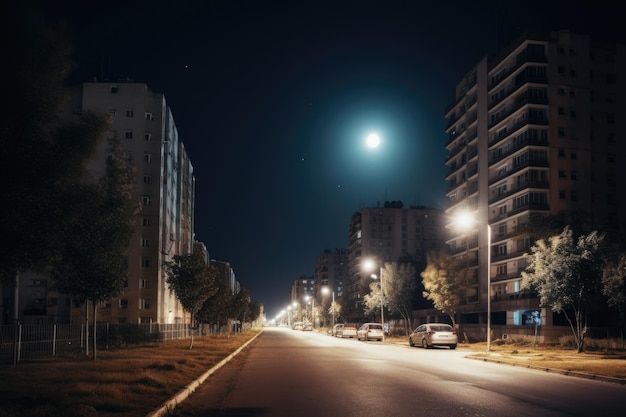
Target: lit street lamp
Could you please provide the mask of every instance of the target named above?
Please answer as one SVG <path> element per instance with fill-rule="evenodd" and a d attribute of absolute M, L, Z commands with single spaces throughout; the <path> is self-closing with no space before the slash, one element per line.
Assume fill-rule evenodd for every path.
<path fill-rule="evenodd" d="M 384 302 L 383 279 L 383 265 L 380 261 L 379 268 L 379 274 L 378 276 L 380 280 L 380 287 L 381 309 L 381 323 L 383 331 L 382 341 L 384 342 L 385 338 L 384 312 Z M 373 271 L 376 265 L 376 262 L 370 259 L 366 259 L 364 262 L 363 267 L 366 271 Z"/>
<path fill-rule="evenodd" d="M 490 271 L 491 265 L 491 241 L 492 229 L 488 222 L 486 223 L 481 223 L 475 219 L 472 215 L 466 212 L 465 212 L 455 214 L 454 222 L 459 229 L 466 230 L 473 224 L 486 226 L 487 230 L 487 263 L 486 267 L 487 283 L 487 340 L 486 338 L 487 346 L 487 351 L 490 351 L 491 341 L 491 275 Z"/>

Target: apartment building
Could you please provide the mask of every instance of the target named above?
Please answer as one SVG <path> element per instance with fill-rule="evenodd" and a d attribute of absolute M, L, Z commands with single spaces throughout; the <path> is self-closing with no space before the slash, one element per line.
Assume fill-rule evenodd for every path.
<path fill-rule="evenodd" d="M 625 231 L 626 173 L 618 165 L 626 160 L 626 51 L 624 46 L 594 40 L 585 35 L 560 31 L 540 33 L 524 33 L 497 56 L 485 57 L 456 84 L 453 102 L 446 110 L 448 142 L 447 174 L 449 205 L 446 211 L 451 216 L 461 210 L 468 210 L 476 216 L 474 231 L 463 232 L 450 228 L 453 234 L 448 243 L 454 254 L 464 258 L 470 273 L 457 320 L 471 333 L 476 324 L 475 336 L 485 338 L 488 298 L 491 302 L 492 337 L 514 334 L 531 334 L 539 326 L 543 338 L 557 337 L 562 329 L 554 321 L 559 319 L 548 309 L 540 307 L 536 296 L 520 289 L 521 272 L 526 266 L 524 255 L 534 243 L 534 237 L 518 232 L 535 215 L 562 215 L 577 219 L 577 226 L 585 231 L 600 230 Z"/>
<path fill-rule="evenodd" d="M 363 311 L 362 300 L 364 295 L 368 293 L 371 280 L 372 271 L 365 271 L 363 267 L 366 259 L 375 260 L 379 266 L 381 262 L 397 262 L 399 259 L 409 257 L 418 262 L 425 263 L 427 253 L 432 250 L 442 249 L 445 245 L 445 226 L 444 211 L 421 206 L 404 208 L 402 203 L 397 201 L 385 202 L 384 207 L 367 207 L 352 215 L 349 233 L 348 262 L 349 268 L 349 275 L 346 298 L 346 315 L 355 322 L 363 318 Z"/>
<path fill-rule="evenodd" d="M 89 111 L 106 116 L 109 121 L 109 135 L 117 135 L 132 158 L 136 168 L 136 185 L 137 197 L 141 202 L 141 211 L 137 217 L 134 233 L 129 243 L 128 258 L 128 283 L 120 297 L 102 305 L 98 312 L 99 321 L 117 323 L 184 323 L 186 319 L 182 307 L 167 285 L 164 263 L 172 260 L 175 255 L 192 253 L 194 243 L 194 223 L 195 179 L 191 162 L 179 137 L 173 116 L 163 94 L 152 92 L 146 84 L 129 82 L 94 82 L 81 84 L 75 98 L 73 112 L 80 113 Z M 106 154 L 104 142 L 91 171 L 96 177 L 104 173 Z M 72 320 L 80 320 L 84 310 L 74 308 L 72 312 Z"/>

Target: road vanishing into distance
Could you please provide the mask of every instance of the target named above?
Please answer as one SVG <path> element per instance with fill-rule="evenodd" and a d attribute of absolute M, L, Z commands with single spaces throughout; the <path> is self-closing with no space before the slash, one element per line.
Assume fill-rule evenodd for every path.
<path fill-rule="evenodd" d="M 368 342 L 335 338 L 321 333 L 296 331 L 288 329 L 268 328 L 243 352 L 205 381 L 184 403 L 184 408 L 192 411 L 194 416 L 226 416 L 329 417 L 340 416 L 369 417 L 403 417 L 407 416 L 442 417 L 467 417 L 514 417 L 606 417 L 626 415 L 626 386 L 618 384 L 469 359 L 463 357 L 470 352 L 443 348 L 427 349 L 372 341 Z"/>

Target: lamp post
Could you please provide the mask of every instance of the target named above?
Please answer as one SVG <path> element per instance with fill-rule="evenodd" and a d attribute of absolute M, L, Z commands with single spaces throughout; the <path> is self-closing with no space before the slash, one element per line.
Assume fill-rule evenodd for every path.
<path fill-rule="evenodd" d="M 382 341 L 385 342 L 385 336 L 384 313 L 384 307 L 383 274 L 383 265 L 381 261 L 379 264 L 379 272 L 378 276 L 380 281 L 380 287 L 381 309 L 381 323 L 383 332 Z M 373 270 L 376 265 L 376 262 L 370 259 L 366 259 L 363 266 L 365 269 L 370 271 Z"/>
<path fill-rule="evenodd" d="M 332 311 L 332 324 L 331 329 L 334 329 L 335 323 L 335 294 L 334 290 L 332 291 L 326 286 L 322 288 L 322 292 L 325 294 L 329 293 L 330 291 L 332 294 L 332 301 L 331 305 Z"/>
<path fill-rule="evenodd" d="M 487 334 L 486 339 L 487 347 L 487 351 L 490 351 L 491 343 L 491 275 L 490 271 L 491 265 L 491 241 L 492 229 L 488 222 L 486 223 L 482 223 L 474 219 L 474 217 L 468 213 L 459 213 L 455 215 L 455 222 L 460 229 L 467 229 L 472 224 L 478 224 L 476 225 L 486 226 L 487 232 L 487 260 L 486 264 L 487 286 Z"/>

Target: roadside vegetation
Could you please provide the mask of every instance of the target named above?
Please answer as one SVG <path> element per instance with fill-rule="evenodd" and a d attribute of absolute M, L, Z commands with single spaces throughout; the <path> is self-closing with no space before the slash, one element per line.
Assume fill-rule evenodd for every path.
<path fill-rule="evenodd" d="M 194 349 L 189 350 L 189 340 L 184 339 L 148 344 L 138 347 L 99 352 L 98 362 L 83 355 L 72 357 L 58 357 L 22 363 L 15 367 L 0 367 L 0 417 L 19 417 L 23 416 L 38 417 L 85 417 L 89 416 L 108 417 L 145 416 L 159 407 L 177 393 L 259 333 L 258 329 L 231 334 L 195 337 Z"/>

